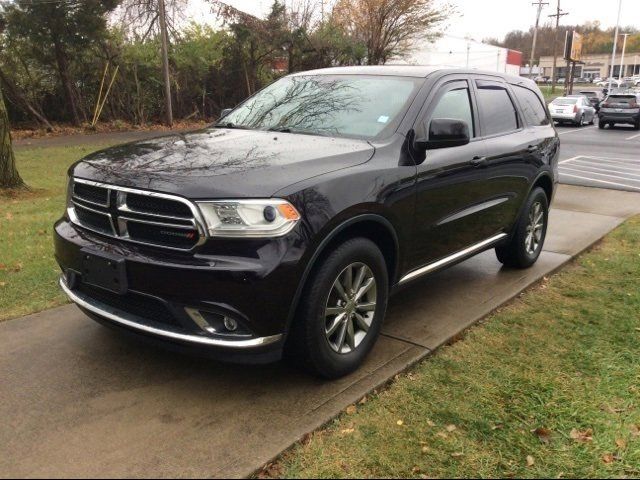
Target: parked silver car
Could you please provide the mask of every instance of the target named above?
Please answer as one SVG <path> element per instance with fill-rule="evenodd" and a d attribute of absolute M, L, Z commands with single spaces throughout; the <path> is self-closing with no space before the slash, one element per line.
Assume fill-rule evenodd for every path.
<path fill-rule="evenodd" d="M 596 110 L 591 104 L 589 100 L 586 96 L 576 96 L 572 97 L 561 97 L 557 98 L 550 103 L 548 107 L 554 122 L 563 123 L 572 123 L 578 126 L 586 124 L 593 125 L 596 115 Z"/>

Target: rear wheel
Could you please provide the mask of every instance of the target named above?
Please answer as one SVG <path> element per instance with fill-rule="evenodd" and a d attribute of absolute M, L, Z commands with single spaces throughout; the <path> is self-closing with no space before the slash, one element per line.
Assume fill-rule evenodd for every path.
<path fill-rule="evenodd" d="M 599 121 L 598 126 L 599 129 L 604 129 L 606 125 L 606 123 L 602 121 Z"/>
<path fill-rule="evenodd" d="M 518 268 L 527 268 L 534 264 L 540 256 L 546 236 L 548 221 L 548 199 L 544 190 L 537 186 L 528 198 L 509 243 L 496 248 L 496 254 L 499 261 L 507 266 Z"/>
<path fill-rule="evenodd" d="M 582 127 L 584 124 L 585 117 L 584 113 L 583 113 L 580 118 L 578 122 L 575 124 L 579 127 Z"/>
<path fill-rule="evenodd" d="M 334 250 L 322 263 L 318 270 L 311 277 L 301 300 L 301 306 L 287 343 L 287 356 L 314 374 L 327 378 L 337 378 L 353 372 L 359 367 L 376 342 L 386 310 L 388 295 L 388 277 L 386 264 L 383 255 L 373 242 L 364 238 L 356 238 L 347 241 Z"/>

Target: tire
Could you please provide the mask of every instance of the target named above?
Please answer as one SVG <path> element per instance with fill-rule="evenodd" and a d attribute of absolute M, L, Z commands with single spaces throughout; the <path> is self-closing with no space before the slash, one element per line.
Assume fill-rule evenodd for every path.
<path fill-rule="evenodd" d="M 606 125 L 606 123 L 601 121 L 599 121 L 598 126 L 599 129 L 604 129 Z"/>
<path fill-rule="evenodd" d="M 526 202 L 519 218 L 517 222 L 512 236 L 507 244 L 496 247 L 496 253 L 498 260 L 506 266 L 523 269 L 532 266 L 538 259 L 542 250 L 546 236 L 548 223 L 549 201 L 545 192 L 542 188 L 536 187 L 531 193 Z M 541 227 L 533 229 L 540 234 L 531 238 L 531 243 L 529 243 L 529 232 L 533 227 L 534 215 L 538 216 L 540 212 L 543 216 L 534 223 L 539 224 L 541 219 Z"/>
<path fill-rule="evenodd" d="M 582 127 L 584 125 L 584 121 L 585 117 L 584 114 L 582 114 L 579 120 L 575 125 L 578 127 Z"/>
<path fill-rule="evenodd" d="M 285 348 L 285 356 L 311 373 L 327 379 L 338 378 L 357 370 L 373 347 L 379 335 L 387 307 L 389 284 L 386 262 L 379 248 L 370 240 L 363 238 L 355 238 L 346 241 L 335 249 L 321 262 L 308 281 Z M 347 305 L 336 284 L 348 284 L 349 272 L 351 268 L 352 286 L 357 280 L 364 266 L 362 286 L 368 283 L 367 279 L 373 279 L 374 283 L 360 300 L 360 305 L 366 305 L 367 311 L 360 309 L 351 301 Z M 347 298 L 353 298 L 346 287 Z M 364 330 L 362 320 L 368 329 Z M 336 311 L 329 314 L 328 309 Z M 337 325 L 334 331 L 329 333 Z"/>
<path fill-rule="evenodd" d="M 640 120 L 639 120 L 634 123 L 634 130 L 640 130 Z"/>

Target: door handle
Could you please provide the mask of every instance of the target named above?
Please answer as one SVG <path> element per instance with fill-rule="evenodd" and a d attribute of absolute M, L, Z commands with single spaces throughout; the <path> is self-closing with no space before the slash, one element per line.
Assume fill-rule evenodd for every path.
<path fill-rule="evenodd" d="M 483 156 L 475 156 L 471 161 L 471 165 L 473 165 L 475 167 L 480 167 L 486 165 L 487 158 Z"/>

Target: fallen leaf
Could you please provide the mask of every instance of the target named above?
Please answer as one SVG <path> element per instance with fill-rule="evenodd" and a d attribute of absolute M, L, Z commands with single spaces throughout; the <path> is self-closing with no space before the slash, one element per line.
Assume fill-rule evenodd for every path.
<path fill-rule="evenodd" d="M 631 425 L 630 428 L 631 434 L 634 436 L 640 436 L 640 426 L 636 425 Z"/>
<path fill-rule="evenodd" d="M 446 431 L 450 433 L 456 430 L 458 428 L 455 425 L 451 424 L 446 426 Z"/>
<path fill-rule="evenodd" d="M 461 452 L 456 452 L 451 454 L 451 457 L 456 458 L 462 457 L 464 454 Z"/>
<path fill-rule="evenodd" d="M 7 212 L 5 217 L 7 221 L 8 220 L 12 220 L 13 218 L 13 214 L 9 212 Z"/>
<path fill-rule="evenodd" d="M 447 439 L 448 437 L 447 433 L 445 432 L 439 432 L 435 435 L 443 439 Z"/>
<path fill-rule="evenodd" d="M 5 270 L 7 268 L 6 264 L 2 263 L 0 263 L 0 270 Z"/>
<path fill-rule="evenodd" d="M 341 431 L 341 434 L 346 435 L 354 433 L 355 429 L 351 428 L 347 429 L 345 429 Z"/>
<path fill-rule="evenodd" d="M 4 287 L 8 284 L 6 282 L 0 282 L 0 287 Z"/>
<path fill-rule="evenodd" d="M 412 473 L 415 474 L 421 473 L 421 469 L 417 466 L 414 466 L 412 469 Z"/>
<path fill-rule="evenodd" d="M 422 449 L 422 453 L 427 453 L 429 452 L 429 448 L 427 446 L 423 446 Z"/>
<path fill-rule="evenodd" d="M 367 401 L 367 397 L 363 397 L 358 403 L 361 405 L 364 405 Z"/>
<path fill-rule="evenodd" d="M 399 420 L 396 422 L 398 426 L 401 426 L 405 423 L 401 420 Z"/>
<path fill-rule="evenodd" d="M 426 422 L 429 427 L 435 427 L 436 425 L 433 421 L 429 420 L 426 421 Z"/>
<path fill-rule="evenodd" d="M 526 462 L 528 467 L 532 467 L 535 463 L 533 456 L 529 455 L 526 458 Z"/>
<path fill-rule="evenodd" d="M 591 442 L 593 439 L 593 433 L 592 429 L 578 430 L 574 428 L 570 433 L 570 438 L 578 442 L 586 443 L 587 442 Z"/>
<path fill-rule="evenodd" d="M 602 456 L 602 461 L 607 464 L 609 464 L 613 462 L 614 460 L 614 455 L 609 453 Z"/>
<path fill-rule="evenodd" d="M 497 424 L 493 426 L 492 425 L 491 429 L 494 430 L 502 429 L 503 428 L 503 424 Z"/>
<path fill-rule="evenodd" d="M 552 433 L 552 431 L 548 429 L 543 427 L 539 427 L 532 431 L 539 439 L 541 442 L 546 444 L 550 442 Z"/>
<path fill-rule="evenodd" d="M 615 442 L 617 447 L 622 450 L 626 448 L 627 444 L 627 442 L 623 439 L 616 439 L 616 441 Z"/>
<path fill-rule="evenodd" d="M 352 415 L 356 413 L 357 409 L 355 405 L 351 405 L 346 408 L 346 412 L 348 415 Z"/>

